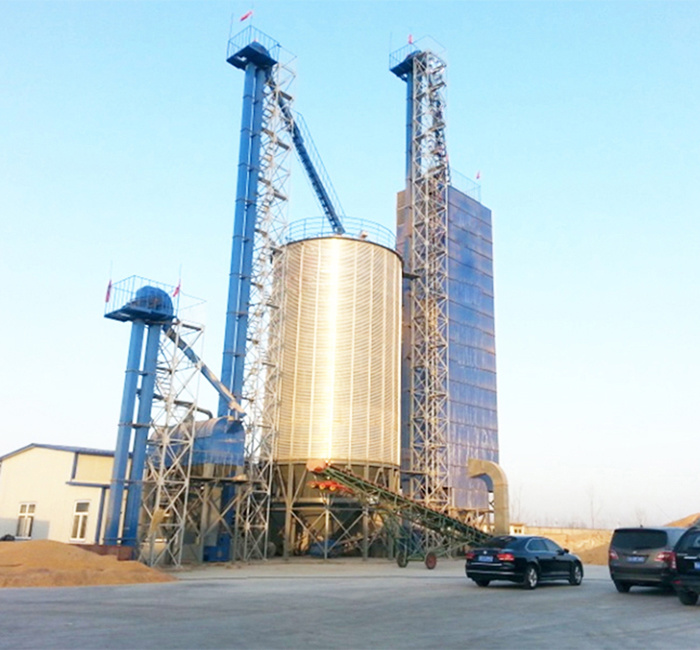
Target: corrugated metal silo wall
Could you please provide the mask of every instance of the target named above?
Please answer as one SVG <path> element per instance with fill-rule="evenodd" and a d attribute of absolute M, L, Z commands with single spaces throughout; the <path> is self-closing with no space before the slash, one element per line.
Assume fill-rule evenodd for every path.
<path fill-rule="evenodd" d="M 491 211 L 474 199 L 451 187 L 448 194 L 448 225 L 449 367 L 450 422 L 449 435 L 449 482 L 453 492 L 453 505 L 459 508 L 487 508 L 487 495 L 483 480 L 467 478 L 466 467 L 469 457 L 499 462 L 497 409 L 492 228 Z"/>
<path fill-rule="evenodd" d="M 348 464 L 399 465 L 399 434 L 401 261 L 395 252 L 373 243 L 345 237 L 327 237 L 294 242 L 285 247 L 283 327 L 278 439 L 275 454 L 276 463 L 304 463 L 310 459 L 325 459 Z"/>

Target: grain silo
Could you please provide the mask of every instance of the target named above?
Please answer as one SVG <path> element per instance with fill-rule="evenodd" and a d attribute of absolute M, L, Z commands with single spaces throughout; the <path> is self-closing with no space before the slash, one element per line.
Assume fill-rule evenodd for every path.
<path fill-rule="evenodd" d="M 275 335 L 279 338 L 279 374 L 274 386 L 277 430 L 274 452 L 276 478 L 272 511 L 271 539 L 285 555 L 308 552 L 326 556 L 355 549 L 367 555 L 371 546 L 382 546 L 380 528 L 353 498 L 341 492 L 310 488 L 313 477 L 306 474 L 306 463 L 311 459 L 329 460 L 369 480 L 397 490 L 400 459 L 400 366 L 401 260 L 393 249 L 393 235 L 374 224 L 348 222 L 348 235 L 329 235 L 322 221 L 304 222 L 293 227 L 291 241 L 285 245 L 278 259 L 277 282 L 282 283 L 284 296 Z"/>

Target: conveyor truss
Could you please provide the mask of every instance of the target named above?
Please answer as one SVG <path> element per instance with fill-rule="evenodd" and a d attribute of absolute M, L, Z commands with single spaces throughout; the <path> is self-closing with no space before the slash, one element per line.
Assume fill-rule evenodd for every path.
<path fill-rule="evenodd" d="M 423 560 L 429 570 L 436 566 L 438 556 L 448 556 L 462 547 L 479 545 L 491 538 L 491 534 L 471 524 L 431 508 L 415 500 L 397 493 L 358 476 L 349 470 L 325 461 L 309 461 L 306 468 L 319 479 L 310 483 L 312 488 L 354 497 L 373 510 L 384 520 L 385 525 L 391 530 L 396 541 L 395 557 L 399 567 L 405 567 L 410 560 Z M 431 531 L 434 541 L 428 549 L 420 543 L 426 536 L 418 532 Z"/>

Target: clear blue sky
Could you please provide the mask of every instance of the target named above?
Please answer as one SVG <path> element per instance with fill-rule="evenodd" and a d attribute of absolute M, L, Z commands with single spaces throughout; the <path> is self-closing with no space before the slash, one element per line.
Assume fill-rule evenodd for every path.
<path fill-rule="evenodd" d="M 297 56 L 296 108 L 304 114 L 347 213 L 394 227 L 395 193 L 404 181 L 404 86 L 388 70 L 389 51 L 427 34 L 444 46 L 448 63 L 448 144 L 452 166 L 471 178 L 481 170 L 482 200 L 494 213 L 497 339 L 501 463 L 511 480 L 512 515 L 530 522 L 599 525 L 659 523 L 700 511 L 700 372 L 700 224 L 700 2 L 309 2 L 261 0 L 254 2 L 23 2 L 0 2 L 0 269 L 2 341 L 0 455 L 31 442 L 114 447 L 129 327 L 101 318 L 106 282 L 135 274 L 176 285 L 181 267 L 183 291 L 207 300 L 206 360 L 219 372 L 234 205 L 242 74 L 224 62 L 231 24 L 252 7 L 254 24 Z M 320 213 L 298 168 L 292 185 L 292 219 Z M 202 387 L 204 405 L 216 400 Z"/>

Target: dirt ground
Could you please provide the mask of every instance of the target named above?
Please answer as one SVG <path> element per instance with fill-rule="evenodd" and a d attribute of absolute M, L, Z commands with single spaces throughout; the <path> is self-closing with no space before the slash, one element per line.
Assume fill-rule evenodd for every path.
<path fill-rule="evenodd" d="M 0 587 L 26 587 L 77 586 L 146 583 L 175 581 L 173 577 L 134 561 L 118 561 L 114 556 L 101 556 L 74 546 L 48 540 L 0 542 Z"/>

